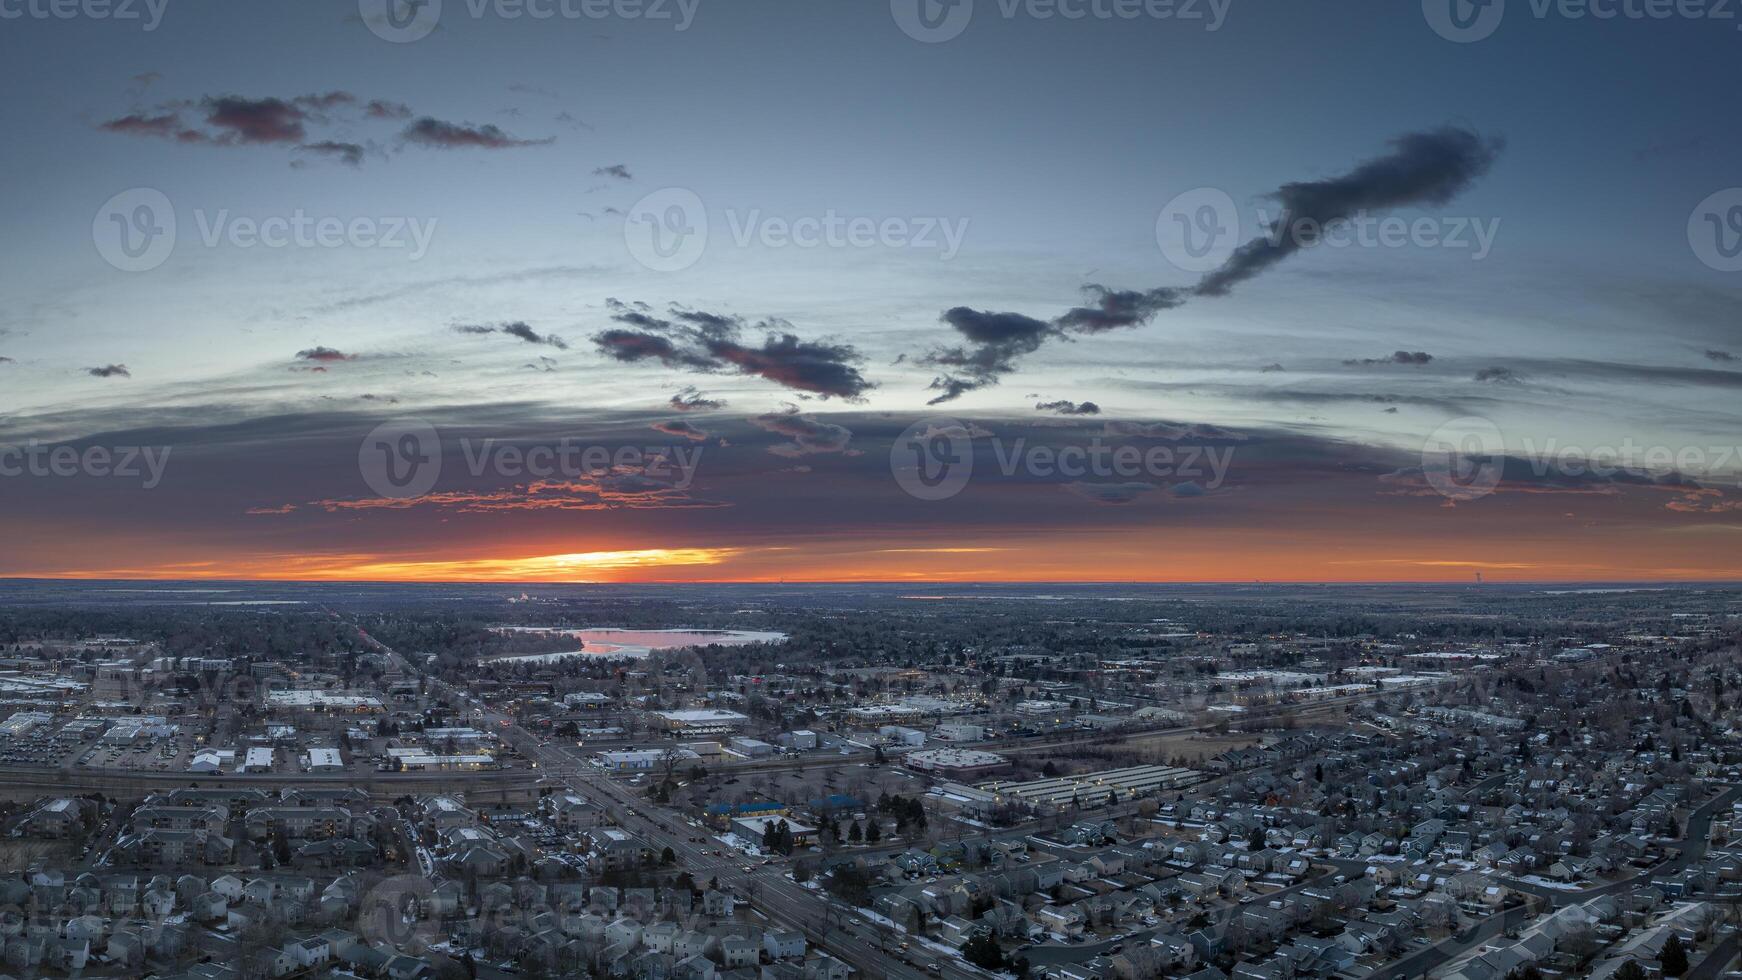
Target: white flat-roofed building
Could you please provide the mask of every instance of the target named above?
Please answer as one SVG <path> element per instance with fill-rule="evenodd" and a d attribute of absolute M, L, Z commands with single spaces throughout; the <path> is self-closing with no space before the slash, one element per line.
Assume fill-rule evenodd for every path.
<path fill-rule="evenodd" d="M 651 712 L 651 716 L 669 731 L 692 735 L 723 734 L 738 731 L 748 725 L 750 718 L 739 712 L 721 709 L 684 709 Z"/>
<path fill-rule="evenodd" d="M 325 772 L 342 771 L 343 765 L 340 749 L 335 748 L 312 748 L 307 753 L 306 764 L 309 771 L 314 772 Z"/>
<path fill-rule="evenodd" d="M 494 768 L 496 764 L 495 756 L 481 753 L 465 753 L 443 754 L 422 748 L 389 748 L 386 753 L 400 768 L 408 770 L 473 770 Z"/>
<path fill-rule="evenodd" d="M 665 765 L 668 754 L 676 753 L 674 763 L 680 765 L 700 758 L 697 754 L 686 749 L 674 748 L 672 749 L 658 749 L 611 751 L 597 753 L 594 758 L 595 764 L 605 769 L 616 771 L 651 770 Z"/>
<path fill-rule="evenodd" d="M 351 693 L 310 690 L 271 691 L 266 698 L 270 707 L 282 709 L 300 709 L 336 712 L 378 712 L 383 709 L 380 700 L 374 696 Z"/>
<path fill-rule="evenodd" d="M 11 715 L 4 723 L 0 723 L 0 735 L 15 736 L 24 735 L 37 728 L 51 723 L 54 715 L 43 712 L 34 712 L 20 711 Z"/>
<path fill-rule="evenodd" d="M 968 777 L 990 773 L 1008 764 L 1008 759 L 995 753 L 965 749 L 934 749 L 908 753 L 904 758 L 904 763 L 910 768 L 920 771 L 955 777 Z"/>
<path fill-rule="evenodd" d="M 1125 799 L 1178 788 L 1200 781 L 1204 775 L 1198 771 L 1166 766 L 1141 766 L 1019 783 L 1001 782 L 987 783 L 979 788 L 1001 797 L 1020 799 L 1031 803 L 1064 804 L 1076 799 L 1082 802 L 1098 804 L 1108 799 L 1110 794 Z"/>
<path fill-rule="evenodd" d="M 250 747 L 246 751 L 243 763 L 238 772 L 270 772 L 273 765 L 275 750 L 270 747 Z"/>

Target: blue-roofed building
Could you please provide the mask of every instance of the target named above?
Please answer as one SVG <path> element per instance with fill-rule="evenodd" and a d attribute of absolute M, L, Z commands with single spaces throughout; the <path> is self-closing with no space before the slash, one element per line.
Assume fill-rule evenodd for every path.
<path fill-rule="evenodd" d="M 812 813 L 823 817 L 862 810 L 865 806 L 864 802 L 854 797 L 844 794 L 833 794 L 823 798 L 811 800 L 808 805 Z"/>

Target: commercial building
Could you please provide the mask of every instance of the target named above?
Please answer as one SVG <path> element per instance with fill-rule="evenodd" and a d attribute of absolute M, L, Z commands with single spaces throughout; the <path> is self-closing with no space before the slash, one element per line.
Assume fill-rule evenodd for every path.
<path fill-rule="evenodd" d="M 650 717 L 667 731 L 689 735 L 723 735 L 739 731 L 748 725 L 750 719 L 746 715 L 733 711 L 721 709 L 683 709 L 651 712 Z"/>
<path fill-rule="evenodd" d="M 312 748 L 308 751 L 305 761 L 308 770 L 312 772 L 334 772 L 343 770 L 343 764 L 340 752 L 337 748 Z"/>
<path fill-rule="evenodd" d="M 934 749 L 913 752 L 904 757 L 905 766 L 914 770 L 956 778 L 968 778 L 991 773 L 1007 765 L 1009 760 L 995 753 L 965 749 Z"/>

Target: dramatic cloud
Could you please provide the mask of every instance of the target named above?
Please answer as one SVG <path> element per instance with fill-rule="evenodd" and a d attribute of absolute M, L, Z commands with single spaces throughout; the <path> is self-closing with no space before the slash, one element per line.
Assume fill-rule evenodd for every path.
<path fill-rule="evenodd" d="M 593 171 L 593 175 L 609 177 L 627 181 L 632 180 L 632 175 L 624 164 L 616 164 L 597 168 Z"/>
<path fill-rule="evenodd" d="M 656 431 L 677 437 L 699 442 L 709 438 L 709 433 L 684 420 L 667 420 L 653 423 L 651 427 Z"/>
<path fill-rule="evenodd" d="M 529 140 L 513 138 L 493 124 L 475 125 L 468 123 L 453 123 L 425 116 L 409 124 L 400 135 L 404 141 L 428 147 L 445 149 L 464 148 L 500 149 L 548 144 L 552 140 Z"/>
<path fill-rule="evenodd" d="M 316 346 L 316 347 L 299 351 L 295 355 L 298 360 L 321 362 L 338 362 L 354 360 L 356 355 L 348 355 L 338 350 L 324 346 Z"/>
<path fill-rule="evenodd" d="M 726 407 L 726 401 L 717 399 L 710 399 L 693 387 L 687 387 L 682 389 L 670 399 L 669 406 L 673 409 L 680 412 L 692 412 L 717 410 Z"/>
<path fill-rule="evenodd" d="M 920 363 L 946 369 L 946 373 L 933 380 L 929 388 L 942 393 L 928 402 L 933 405 L 952 400 L 969 391 L 997 384 L 1000 377 L 1015 370 L 1015 360 L 1039 349 L 1047 339 L 1061 335 L 1057 326 L 1018 313 L 985 311 L 959 306 L 943 312 L 941 319 L 965 339 L 967 344 L 939 348 L 920 358 Z"/>
<path fill-rule="evenodd" d="M 664 316 L 653 315 L 645 304 L 626 304 L 613 299 L 607 302 L 615 320 L 625 326 L 594 335 L 595 346 L 608 357 L 625 362 L 657 360 L 669 367 L 708 372 L 731 372 L 759 376 L 792 389 L 824 396 L 859 399 L 874 386 L 853 366 L 863 358 L 849 345 L 799 339 L 787 322 L 773 318 L 753 325 L 766 333 L 760 345 L 743 343 L 738 335 L 749 326 L 738 316 L 674 307 Z"/>
<path fill-rule="evenodd" d="M 94 367 L 86 369 L 86 373 L 93 377 L 104 378 L 111 378 L 115 377 L 130 378 L 131 373 L 125 364 L 110 364 L 102 367 Z"/>
<path fill-rule="evenodd" d="M 852 433 L 845 427 L 793 412 L 767 414 L 755 417 L 750 422 L 765 430 L 786 437 L 792 441 L 770 447 L 769 452 L 777 456 L 796 457 L 814 454 L 830 454 L 847 452 Z"/>
<path fill-rule="evenodd" d="M 1089 401 L 1078 403 L 1067 400 L 1059 400 L 1039 403 L 1035 406 L 1037 411 L 1048 412 L 1070 416 L 1087 416 L 1100 414 L 1101 409 L 1096 403 Z"/>
<path fill-rule="evenodd" d="M 1387 365 L 1392 364 L 1417 366 L 1427 364 L 1433 361 L 1433 356 L 1425 352 L 1399 350 L 1386 357 L 1381 358 L 1349 359 L 1342 361 L 1345 366 Z"/>
<path fill-rule="evenodd" d="M 568 343 L 556 334 L 540 334 L 524 321 L 515 321 L 498 324 L 463 324 L 452 327 L 455 332 L 471 335 L 500 334 L 516 338 L 528 343 L 554 347 L 560 350 L 568 350 Z"/>
<path fill-rule="evenodd" d="M 1258 275 L 1312 243 L 1312 231 L 1363 214 L 1421 205 L 1445 205 L 1488 171 L 1504 144 L 1466 129 L 1445 126 L 1435 130 L 1407 134 L 1391 140 L 1392 152 L 1365 162 L 1343 175 L 1324 180 L 1286 183 L 1269 197 L 1281 204 L 1282 212 L 1266 233 L 1239 246 L 1222 267 L 1204 276 L 1192 290 L 1199 296 L 1225 296 L 1236 285 Z"/>
<path fill-rule="evenodd" d="M 1083 287 L 1090 299 L 1090 305 L 1071 309 L 1054 321 L 1059 328 L 1085 333 L 1092 333 L 1138 326 L 1148 323 L 1158 312 L 1181 305 L 1186 297 L 1181 290 L 1165 287 L 1145 291 L 1113 290 L 1098 284 L 1090 284 Z"/>
<path fill-rule="evenodd" d="M 1150 322 L 1157 313 L 1183 305 L 1191 297 L 1220 296 L 1315 241 L 1313 232 L 1364 213 L 1381 212 L 1408 206 L 1447 203 L 1488 170 L 1503 144 L 1464 129 L 1449 127 L 1394 138 L 1390 154 L 1364 162 L 1348 173 L 1328 180 L 1287 183 L 1269 196 L 1282 204 L 1281 213 L 1265 234 L 1240 245 L 1221 267 L 1206 274 L 1192 288 L 1160 287 L 1147 290 L 1114 289 L 1100 284 L 1086 284 L 1087 304 L 1069 309 L 1049 323 L 1016 313 L 988 313 L 961 306 L 945 312 L 941 319 L 969 339 L 972 346 L 944 347 L 919 357 L 919 363 L 951 369 L 933 380 L 929 389 L 941 393 L 928 404 L 937 404 L 998 382 L 998 378 L 1015 370 L 1015 359 L 1038 350 L 1048 339 L 1137 327 Z M 976 340 L 970 329 L 982 325 L 1006 327 L 1004 336 Z"/>

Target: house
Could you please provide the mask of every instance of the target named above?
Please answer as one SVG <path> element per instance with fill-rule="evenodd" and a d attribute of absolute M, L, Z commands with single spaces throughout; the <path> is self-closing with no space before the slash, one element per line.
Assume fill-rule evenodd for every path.
<path fill-rule="evenodd" d="M 763 949 L 771 960 L 802 959 L 806 951 L 806 941 L 803 933 L 793 930 L 769 929 L 763 933 Z"/>

